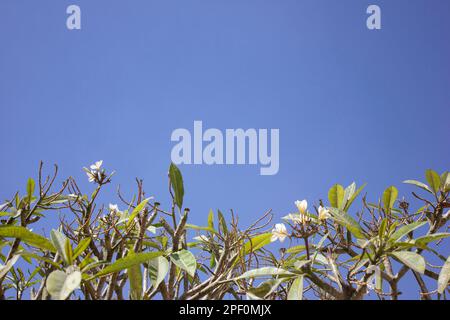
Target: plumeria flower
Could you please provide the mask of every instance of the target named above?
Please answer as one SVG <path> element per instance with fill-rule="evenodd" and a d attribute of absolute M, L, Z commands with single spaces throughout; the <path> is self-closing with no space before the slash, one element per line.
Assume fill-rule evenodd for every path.
<path fill-rule="evenodd" d="M 101 180 L 102 170 L 101 168 L 103 161 L 104 160 L 100 160 L 91 165 L 90 164 L 90 169 L 84 168 L 85 171 L 88 177 L 89 182 L 95 182 L 96 180 L 100 181 Z"/>
<path fill-rule="evenodd" d="M 307 200 L 303 200 L 301 201 L 297 200 L 296 202 L 295 200 L 295 205 L 297 206 L 299 213 L 298 215 L 293 214 L 292 216 L 295 216 L 294 222 L 296 222 L 300 224 L 305 224 L 309 222 L 310 220 L 310 218 L 308 214 L 307 213 L 307 209 L 308 203 L 307 205 Z"/>
<path fill-rule="evenodd" d="M 305 224 L 310 221 L 310 217 L 308 215 L 304 214 L 299 214 L 291 213 L 284 217 L 283 218 L 283 219 L 290 220 L 297 224 Z"/>
<path fill-rule="evenodd" d="M 303 223 L 301 221 L 301 216 L 299 214 L 291 213 L 287 215 L 282 218 L 282 219 L 287 220 L 289 220 L 295 223 L 299 224 Z"/>
<path fill-rule="evenodd" d="M 90 182 L 94 182 L 96 178 L 96 174 L 90 171 L 86 171 L 86 173 L 88 177 L 88 181 Z"/>
<path fill-rule="evenodd" d="M 299 214 L 293 213 L 289 214 L 282 219 L 285 219 L 290 220 L 297 224 L 302 224 L 300 225 L 306 224 L 310 221 L 310 217 L 307 213 L 307 203 L 306 199 L 301 201 L 298 200 L 294 202 L 298 209 Z"/>
<path fill-rule="evenodd" d="M 306 224 L 311 220 L 309 216 L 306 213 L 304 214 L 299 215 L 301 216 L 300 221 L 301 224 Z"/>
<path fill-rule="evenodd" d="M 321 206 L 319 206 L 318 211 L 318 219 L 321 221 L 323 221 L 331 217 L 329 210 Z"/>
<path fill-rule="evenodd" d="M 102 167 L 103 160 L 101 160 L 96 162 L 90 166 L 91 171 L 96 171 L 96 172 L 101 170 L 101 165 Z"/>
<path fill-rule="evenodd" d="M 296 202 L 295 200 L 295 205 L 296 205 L 298 209 L 301 214 L 305 214 L 307 210 L 307 206 L 308 206 L 307 200 L 303 200 L 301 201 L 297 200 Z"/>
<path fill-rule="evenodd" d="M 109 210 L 113 213 L 120 212 L 117 204 L 111 204 L 110 202 L 109 206 Z"/>
<path fill-rule="evenodd" d="M 281 243 L 282 242 L 283 242 L 288 235 L 286 227 L 283 223 L 279 223 L 278 225 L 277 223 L 272 231 L 271 243 L 279 239 Z"/>

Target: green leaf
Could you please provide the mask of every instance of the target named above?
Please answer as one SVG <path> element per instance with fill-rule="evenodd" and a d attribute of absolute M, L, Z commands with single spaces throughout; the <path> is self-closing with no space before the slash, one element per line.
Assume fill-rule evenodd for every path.
<path fill-rule="evenodd" d="M 27 193 L 28 203 L 31 203 L 35 189 L 35 181 L 31 178 L 29 178 L 27 182 Z"/>
<path fill-rule="evenodd" d="M 347 213 L 341 210 L 334 208 L 329 208 L 329 212 L 330 212 L 333 219 L 339 224 L 346 228 L 357 238 L 361 239 L 365 238 L 363 231 L 361 227 L 356 220 L 355 220 Z"/>
<path fill-rule="evenodd" d="M 429 169 L 426 172 L 426 179 L 429 185 L 435 194 L 437 194 L 440 188 L 440 177 L 438 173 L 433 170 Z"/>
<path fill-rule="evenodd" d="M 365 188 L 366 184 L 364 184 L 354 192 L 353 193 L 350 197 L 351 198 L 347 199 L 344 207 L 344 211 L 348 211 L 348 210 L 356 198 L 364 188 Z"/>
<path fill-rule="evenodd" d="M 402 183 L 414 185 L 430 193 L 433 193 L 431 189 L 425 184 L 419 181 L 415 180 L 406 180 Z"/>
<path fill-rule="evenodd" d="M 414 252 L 406 251 L 397 251 L 395 252 L 389 253 L 396 258 L 401 262 L 413 270 L 422 274 L 425 272 L 426 264 L 425 259 L 420 255 Z"/>
<path fill-rule="evenodd" d="M 214 230 L 214 214 L 213 210 L 210 210 L 208 216 L 208 227 L 213 230 Z"/>
<path fill-rule="evenodd" d="M 339 184 L 336 184 L 330 188 L 328 194 L 328 198 L 331 206 L 335 208 L 342 209 L 344 197 L 344 190 L 343 186 Z"/>
<path fill-rule="evenodd" d="M 441 295 L 444 292 L 448 285 L 448 283 L 450 279 L 450 256 L 449 256 L 444 264 L 443 268 L 442 268 L 438 278 L 438 291 Z"/>
<path fill-rule="evenodd" d="M 9 212 L 0 212 L 0 217 L 9 216 L 13 216 L 17 213 Z"/>
<path fill-rule="evenodd" d="M 384 208 L 386 212 L 390 212 L 394 205 L 398 195 L 398 191 L 396 187 L 392 186 L 389 186 L 383 193 L 383 200 Z"/>
<path fill-rule="evenodd" d="M 0 265 L 0 279 L 2 279 L 9 271 L 18 260 L 20 258 L 20 254 L 16 255 L 15 255 L 3 266 Z"/>
<path fill-rule="evenodd" d="M 65 251 L 67 258 L 68 264 L 71 265 L 73 264 L 73 250 L 69 239 L 67 238 L 66 237 L 65 246 Z"/>
<path fill-rule="evenodd" d="M 151 198 L 151 197 L 145 199 L 135 207 L 128 218 L 127 227 L 128 227 L 133 223 L 134 219 L 145 207 Z"/>
<path fill-rule="evenodd" d="M 256 236 L 252 238 L 244 244 L 244 250 L 243 248 L 244 255 L 255 252 L 255 251 L 260 249 L 271 242 L 272 233 L 265 233 Z"/>
<path fill-rule="evenodd" d="M 386 218 L 384 218 L 381 223 L 380 226 L 379 231 L 379 235 L 380 239 L 384 239 L 385 234 L 387 226 L 387 223 L 388 219 Z"/>
<path fill-rule="evenodd" d="M 67 238 L 62 233 L 58 231 L 53 229 L 50 234 L 52 242 L 58 253 L 63 260 L 67 265 L 70 265 L 69 259 L 66 250 L 66 242 Z"/>
<path fill-rule="evenodd" d="M 183 203 L 184 192 L 183 179 L 180 171 L 177 166 L 173 163 L 172 162 L 169 169 L 169 173 L 170 183 L 174 192 L 174 199 L 175 203 L 179 208 L 181 210 Z"/>
<path fill-rule="evenodd" d="M 295 254 L 305 251 L 306 249 L 305 245 L 296 245 L 298 246 L 294 246 L 287 249 L 286 252 L 291 254 Z"/>
<path fill-rule="evenodd" d="M 425 221 L 418 221 L 407 225 L 403 226 L 397 230 L 391 235 L 390 240 L 391 241 L 396 242 L 400 240 L 406 235 L 410 233 L 412 231 L 428 223 Z"/>
<path fill-rule="evenodd" d="M 159 285 L 165 278 L 169 270 L 169 263 L 168 261 L 165 257 L 161 256 L 154 259 L 150 260 L 148 264 L 148 268 L 150 279 L 154 289 L 157 289 Z"/>
<path fill-rule="evenodd" d="M 345 203 L 352 197 L 356 190 L 356 184 L 354 181 L 353 183 L 346 187 L 344 191 L 344 203 Z"/>
<path fill-rule="evenodd" d="M 28 244 L 41 249 L 48 250 L 52 252 L 56 252 L 56 250 L 52 243 L 46 238 L 34 233 L 23 227 L 17 226 L 0 226 L 0 237 L 12 238 L 16 238 Z"/>
<path fill-rule="evenodd" d="M 69 274 L 59 270 L 55 270 L 48 277 L 46 282 L 46 286 L 47 290 L 53 299 L 58 300 L 64 300 L 68 298 L 72 292 L 80 286 L 81 281 L 82 277 L 81 272 L 75 271 Z"/>
<path fill-rule="evenodd" d="M 111 273 L 118 272 L 122 270 L 127 269 L 135 265 L 139 265 L 139 264 L 143 263 L 162 255 L 162 252 L 147 252 L 143 253 L 137 253 L 131 256 L 127 256 L 123 258 L 117 260 L 113 263 L 109 265 L 99 272 L 93 278 L 99 277 L 107 275 Z"/>
<path fill-rule="evenodd" d="M 182 251 L 175 252 L 170 255 L 170 258 L 173 263 L 183 270 L 185 270 L 190 276 L 194 277 L 195 275 L 197 265 L 195 256 L 189 251 L 187 250 L 180 250 Z"/>
<path fill-rule="evenodd" d="M 275 291 L 282 282 L 284 280 L 276 279 L 271 279 L 269 280 L 264 282 L 259 285 L 258 287 L 254 288 L 250 288 L 247 292 L 247 296 L 249 300 L 260 300 L 264 299 Z"/>
<path fill-rule="evenodd" d="M 295 274 L 281 268 L 273 267 L 261 267 L 263 268 L 254 269 L 246 272 L 240 276 L 234 278 L 234 280 L 236 280 L 248 278 L 255 278 L 271 276 L 294 276 Z"/>
<path fill-rule="evenodd" d="M 446 192 L 450 191 L 450 172 L 446 171 L 441 176 L 441 185 L 443 189 L 444 192 Z"/>
<path fill-rule="evenodd" d="M 288 293 L 287 300 L 302 300 L 303 298 L 303 285 L 304 281 L 303 276 L 298 276 L 293 282 L 290 288 Z"/>
<path fill-rule="evenodd" d="M 81 240 L 78 245 L 75 249 L 73 253 L 73 259 L 75 259 L 88 248 L 91 241 L 91 238 L 85 238 Z"/>
<path fill-rule="evenodd" d="M 426 235 L 415 239 L 414 243 L 420 246 L 428 244 L 430 242 L 436 241 L 442 239 L 449 237 L 450 237 L 450 233 L 436 233 L 434 234 Z"/>
<path fill-rule="evenodd" d="M 185 227 L 186 229 L 199 230 L 206 231 L 210 232 L 215 233 L 215 230 L 210 228 L 211 227 L 204 227 L 191 224 L 186 224 Z"/>
<path fill-rule="evenodd" d="M 130 296 L 131 300 L 142 300 L 143 290 L 142 284 L 143 280 L 142 273 L 141 269 L 140 264 L 135 264 L 127 269 L 127 272 L 130 285 Z M 136 254 L 133 252 L 131 252 L 127 255 L 132 258 Z"/>
<path fill-rule="evenodd" d="M 219 209 L 218 212 L 218 216 L 219 226 L 224 234 L 228 234 L 228 230 L 226 221 L 221 211 Z"/>

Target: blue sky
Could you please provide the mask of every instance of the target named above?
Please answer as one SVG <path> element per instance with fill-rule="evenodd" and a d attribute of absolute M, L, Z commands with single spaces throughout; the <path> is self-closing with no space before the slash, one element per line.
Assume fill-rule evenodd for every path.
<path fill-rule="evenodd" d="M 192 130 L 194 120 L 202 120 L 205 128 L 280 128 L 280 172 L 274 176 L 259 176 L 259 166 L 181 166 L 186 186 L 185 204 L 190 207 L 193 223 L 204 224 L 209 208 L 234 209 L 244 226 L 271 207 L 278 218 L 293 210 L 295 200 L 305 198 L 313 202 L 326 197 L 328 188 L 335 183 L 367 182 L 368 197 L 375 201 L 386 187 L 392 184 L 400 187 L 400 196 L 409 196 L 410 187 L 400 186 L 403 179 L 423 178 L 425 169 L 432 168 L 440 172 L 449 169 L 450 44 L 448 40 L 450 4 L 447 0 L 424 1 L 316 1 L 197 0 L 181 1 L 85 1 L 33 1 L 1 0 L 0 5 L 0 89 L 2 165 L 0 169 L 0 197 L 9 199 L 17 189 L 24 190 L 27 177 L 36 175 L 39 160 L 60 165 L 61 177 L 73 175 L 88 192 L 91 188 L 81 168 L 101 159 L 107 169 L 117 171 L 113 182 L 131 197 L 135 177 L 143 178 L 147 192 L 168 205 L 166 176 L 172 145 L 170 133 L 179 127 Z M 366 7 L 375 3 L 382 8 L 382 30 L 371 31 L 366 28 Z M 82 30 L 70 31 L 66 28 L 66 9 L 69 4 L 78 4 L 82 11 Z M 116 189 L 111 186 L 104 197 L 106 202 L 119 202 L 113 196 Z"/>

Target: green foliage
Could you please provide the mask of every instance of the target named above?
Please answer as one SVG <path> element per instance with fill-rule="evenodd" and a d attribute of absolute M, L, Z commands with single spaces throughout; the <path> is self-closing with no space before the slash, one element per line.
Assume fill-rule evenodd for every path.
<path fill-rule="evenodd" d="M 0 226 L 0 237 L 20 239 L 22 241 L 34 247 L 53 252 L 57 251 L 56 250 L 53 244 L 49 240 L 44 237 L 34 233 L 23 227 L 19 226 Z"/>
<path fill-rule="evenodd" d="M 243 250 L 243 254 L 246 255 L 254 252 L 269 244 L 271 241 L 272 233 L 263 233 L 252 238 L 244 244 Z"/>
<path fill-rule="evenodd" d="M 332 214 L 332 218 L 339 224 L 344 227 L 349 231 L 356 237 L 360 239 L 366 238 L 365 237 L 364 233 L 361 227 L 356 220 L 353 219 L 349 214 L 344 211 L 334 208 L 330 208 L 330 213 Z"/>
<path fill-rule="evenodd" d="M 179 208 L 181 210 L 183 203 L 184 192 L 183 179 L 180 171 L 176 165 L 172 163 L 171 164 L 169 170 L 169 174 L 170 182 L 172 189 L 174 193 L 174 200 L 176 204 Z"/>
<path fill-rule="evenodd" d="M 235 280 L 250 278 L 255 278 L 273 276 L 294 276 L 295 274 L 283 269 L 275 267 L 262 267 L 264 268 L 255 269 L 248 271 L 234 279 Z"/>
<path fill-rule="evenodd" d="M 81 280 L 81 273 L 77 270 L 68 273 L 58 270 L 51 273 L 48 277 L 46 282 L 46 286 L 47 290 L 53 299 L 58 300 L 64 300 L 68 298 L 72 292 L 80 286 Z"/>
<path fill-rule="evenodd" d="M 71 259 L 69 258 L 70 254 L 70 250 L 71 249 L 67 250 L 70 246 L 70 242 L 68 247 L 67 243 L 68 239 L 60 232 L 56 230 L 52 230 L 51 233 L 51 240 L 53 245 L 56 249 L 59 255 L 63 260 L 66 265 L 70 265 L 71 263 Z"/>
<path fill-rule="evenodd" d="M 392 234 L 390 238 L 391 241 L 395 242 L 400 240 L 405 236 L 416 229 L 421 227 L 427 224 L 427 222 L 425 221 L 418 221 L 405 225 L 401 227 Z"/>
<path fill-rule="evenodd" d="M 130 298 L 134 300 L 142 300 L 143 290 L 142 282 L 143 278 L 140 263 L 136 263 L 127 268 L 127 273 L 130 284 Z M 133 251 L 130 251 L 128 255 L 131 258 L 136 255 Z"/>
<path fill-rule="evenodd" d="M 441 295 L 444 292 L 447 287 L 450 280 L 450 257 L 448 257 L 445 263 L 440 272 L 438 280 L 438 291 Z"/>
<path fill-rule="evenodd" d="M 287 296 L 287 300 L 302 300 L 303 298 L 304 277 L 303 275 L 302 275 L 301 275 L 294 280 L 291 285 Z"/>
<path fill-rule="evenodd" d="M 428 183 L 434 194 L 437 194 L 440 188 L 440 177 L 438 173 L 433 170 L 430 169 L 426 171 L 426 179 Z"/>
<path fill-rule="evenodd" d="M 30 178 L 27 183 L 27 195 L 28 203 L 31 203 L 33 196 L 35 188 L 35 183 L 33 179 L 31 178 Z"/>
<path fill-rule="evenodd" d="M 397 252 L 392 252 L 391 255 L 393 256 L 410 268 L 420 273 L 424 273 L 426 267 L 426 263 L 424 258 L 420 255 L 414 252 L 406 251 L 399 251 Z"/>
<path fill-rule="evenodd" d="M 175 252 L 170 255 L 170 258 L 172 262 L 180 268 L 185 271 L 192 277 L 194 277 L 196 271 L 197 265 L 195 256 L 189 251 L 187 250 L 180 250 L 182 251 Z"/>
<path fill-rule="evenodd" d="M 335 208 L 342 209 L 344 200 L 344 194 L 345 192 L 343 186 L 338 184 L 336 184 L 329 190 L 328 197 L 331 206 Z"/>
<path fill-rule="evenodd" d="M 156 289 L 157 289 L 160 283 L 164 281 L 169 270 L 169 262 L 165 257 L 161 256 L 148 261 L 148 267 L 150 279 L 155 290 Z"/>
<path fill-rule="evenodd" d="M 358 206 L 353 205 L 365 186 L 335 184 L 328 191 L 329 207 L 321 201 L 310 204 L 305 200 L 296 202 L 299 211 L 278 223 L 269 210 L 248 227 L 242 229 L 236 214 L 210 210 L 203 223 L 196 225 L 189 223 L 191 212 L 182 205 L 185 191 L 181 171 L 172 163 L 169 168 L 169 181 L 171 201 L 166 209 L 145 194 L 142 180 L 137 180 L 137 193 L 128 201 L 119 193 L 120 205 L 98 203 L 99 194 L 110 184 L 112 175 L 98 162 L 84 169 L 94 189 L 83 193 L 72 178 L 65 181 L 62 189 L 52 190 L 53 178 L 46 179 L 51 183 L 36 186 L 34 179 L 28 179 L 24 196 L 17 193 L 0 208 L 0 299 L 22 298 L 27 292 L 32 299 L 127 299 L 223 299 L 232 297 L 240 299 L 275 299 L 300 300 L 304 298 L 337 299 L 359 299 L 369 296 L 401 298 L 401 283 L 407 273 L 413 271 L 420 297 L 447 298 L 450 278 L 450 259 L 441 252 L 448 244 L 450 174 L 427 170 L 425 174 L 426 183 L 415 180 L 403 181 L 417 188 L 412 202 L 408 202 L 395 186 L 387 187 L 377 202 L 368 202 L 366 194 Z M 32 225 L 47 216 L 60 214 L 61 224 L 48 233 L 39 234 L 32 231 Z M 437 267 L 427 263 L 428 258 L 442 261 Z M 274 241 L 282 241 L 281 248 Z M 435 271 L 442 264 L 440 272 Z"/>
<path fill-rule="evenodd" d="M 128 269 L 134 266 L 141 264 L 159 256 L 163 254 L 160 252 L 147 252 L 143 253 L 139 253 L 131 254 L 117 260 L 103 269 L 93 277 L 101 277 L 112 273 L 121 271 L 125 269 Z"/>
<path fill-rule="evenodd" d="M 386 212 L 390 212 L 392 208 L 393 208 L 398 196 L 398 189 L 393 186 L 388 187 L 383 193 L 383 201 L 384 209 Z"/>

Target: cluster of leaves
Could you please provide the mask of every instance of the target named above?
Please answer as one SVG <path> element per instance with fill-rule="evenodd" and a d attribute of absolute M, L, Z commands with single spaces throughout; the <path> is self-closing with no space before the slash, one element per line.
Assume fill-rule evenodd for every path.
<path fill-rule="evenodd" d="M 137 192 L 131 200 L 126 200 L 118 190 L 118 196 L 125 210 L 121 211 L 118 205 L 97 205 L 97 199 L 102 189 L 110 183 L 112 175 L 105 172 L 100 161 L 85 170 L 95 189 L 91 195 L 83 193 L 73 178 L 68 178 L 57 191 L 53 189 L 58 169 L 44 180 L 40 165 L 37 187 L 33 179 L 28 180 L 26 194 L 21 196 L 17 193 L 0 207 L 0 299 L 88 299 L 92 300 L 127 299 L 222 299 L 232 297 L 236 299 L 286 299 L 297 300 L 315 296 L 321 299 L 362 299 L 372 290 L 381 298 L 400 298 L 399 282 L 409 270 L 414 275 L 421 299 L 445 298 L 450 278 L 450 259 L 437 251 L 431 244 L 438 243 L 450 235 L 441 230 L 446 228 L 450 214 L 443 212 L 449 207 L 450 177 L 448 171 L 440 175 L 430 169 L 426 173 L 427 184 L 411 180 L 404 182 L 416 185 L 430 196 L 423 197 L 413 193 L 414 197 L 424 205 L 410 213 L 409 202 L 397 199 L 399 191 L 393 186 L 386 189 L 378 203 L 368 203 L 363 196 L 362 209 L 353 216 L 348 212 L 364 187 L 357 189 L 354 183 L 347 187 L 336 185 L 329 190 L 327 207 L 322 201 L 313 213 L 303 208 L 299 214 L 290 214 L 286 218 L 290 231 L 283 231 L 292 244 L 275 254 L 267 249 L 277 230 L 270 231 L 272 215 L 270 210 L 254 223 L 243 230 L 238 226 L 238 219 L 232 211 L 228 220 L 220 211 L 209 213 L 206 226 L 197 226 L 188 223 L 190 212 L 183 204 L 184 186 L 182 175 L 177 167 L 171 163 L 168 175 L 172 202 L 169 210 L 162 209 L 160 203 L 145 195 L 142 181 L 137 179 Z M 60 226 L 47 237 L 34 232 L 29 228 L 52 211 L 70 213 L 60 217 Z M 442 266 L 431 266 L 425 260 L 425 253 L 433 255 L 442 261 Z M 425 277 L 434 280 L 437 288 L 429 291 Z M 421 236 L 415 236 L 414 231 L 420 228 L 428 230 Z M 439 267 L 439 272 L 431 271 Z M 302 244 L 294 245 L 295 240 Z"/>

